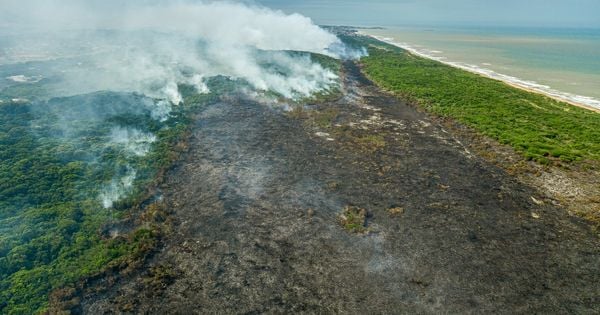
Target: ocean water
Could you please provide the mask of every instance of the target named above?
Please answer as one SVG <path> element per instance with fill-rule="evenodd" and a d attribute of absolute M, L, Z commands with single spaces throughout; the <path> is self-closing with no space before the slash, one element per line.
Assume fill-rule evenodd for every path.
<path fill-rule="evenodd" d="M 384 27 L 384 30 L 364 29 L 365 33 L 378 36 L 422 55 L 564 99 L 600 108 L 600 21 L 599 17 L 600 1 L 580 1 L 577 5 L 571 2 L 558 0 L 536 1 L 509 0 L 495 1 L 454 1 L 438 0 L 416 1 L 386 0 L 306 0 L 300 1 L 278 0 L 255 0 L 260 4 L 289 13 L 297 12 L 311 18 L 318 24 L 378 27 Z"/>
<path fill-rule="evenodd" d="M 509 28 L 471 27 L 456 28 L 448 27 L 388 27 L 384 29 L 366 29 L 362 32 L 405 48 L 422 55 L 460 67 L 571 101 L 588 105 L 600 109 L 600 29 Z"/>

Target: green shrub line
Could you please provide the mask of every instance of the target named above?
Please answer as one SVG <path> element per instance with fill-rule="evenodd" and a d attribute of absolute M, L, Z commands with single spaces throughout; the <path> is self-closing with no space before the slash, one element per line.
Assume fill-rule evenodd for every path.
<path fill-rule="evenodd" d="M 451 118 L 481 133 L 513 148 L 527 159 L 536 161 L 541 164 L 555 163 L 565 165 L 577 162 L 590 162 L 597 163 L 600 159 L 600 114 L 539 94 L 513 87 L 503 82 L 488 78 L 435 61 L 414 55 L 403 49 L 380 42 L 368 37 L 357 36 L 350 39 L 369 47 L 369 56 L 361 59 L 362 68 L 365 74 L 379 86 L 439 116 Z"/>

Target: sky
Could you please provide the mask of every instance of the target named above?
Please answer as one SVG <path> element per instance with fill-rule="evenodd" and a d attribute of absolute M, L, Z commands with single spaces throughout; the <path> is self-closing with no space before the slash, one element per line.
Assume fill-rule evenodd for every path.
<path fill-rule="evenodd" d="M 318 24 L 331 25 L 376 26 L 438 25 L 467 26 L 544 27 L 575 27 L 600 28 L 600 0 L 255 0 L 260 4 L 290 13 L 297 12 L 310 17 Z"/>
<path fill-rule="evenodd" d="M 411 25 L 428 26 L 507 26 L 548 27 L 575 27 L 600 28 L 600 0 L 224 0 L 232 2 L 254 3 L 281 10 L 287 13 L 300 13 L 313 19 L 316 23 L 324 25 L 382 26 L 407 26 Z M 153 3 L 170 2 L 202 2 L 203 0 L 178 0 L 174 1 L 158 0 L 139 0 L 135 1 L 117 0 L 85 0 L 86 5 L 116 11 L 125 6 Z M 23 5 L 37 1 L 11 0 L 0 0 L 0 11 L 7 7 Z M 50 0 L 47 3 L 54 3 L 57 8 L 64 8 L 67 14 L 70 8 L 61 1 Z M 10 16 L 5 15 L 1 18 L 10 20 Z M 209 1 L 221 2 L 219 0 L 204 0 Z M 0 27 L 4 24 L 0 19 Z"/>

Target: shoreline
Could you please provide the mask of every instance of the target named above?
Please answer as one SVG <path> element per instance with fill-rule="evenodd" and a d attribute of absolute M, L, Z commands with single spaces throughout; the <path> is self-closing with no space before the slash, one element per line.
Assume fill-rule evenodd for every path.
<path fill-rule="evenodd" d="M 403 49 L 414 55 L 428 59 L 440 62 L 446 65 L 486 77 L 491 79 L 498 80 L 513 87 L 530 92 L 540 94 L 558 101 L 559 101 L 600 114 L 600 101 L 593 98 L 560 91 L 551 88 L 551 87 L 542 85 L 512 76 L 503 74 L 492 70 L 483 68 L 473 65 L 457 62 L 448 61 L 443 59 L 445 57 L 438 57 L 430 55 L 405 43 L 400 43 L 391 38 L 368 34 L 362 30 L 357 30 L 359 34 L 370 37 L 377 40 Z M 585 101 L 578 101 L 582 99 Z"/>

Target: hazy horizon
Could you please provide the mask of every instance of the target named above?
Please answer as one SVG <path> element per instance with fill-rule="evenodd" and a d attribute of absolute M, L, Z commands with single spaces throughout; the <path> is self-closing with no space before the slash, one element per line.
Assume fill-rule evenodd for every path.
<path fill-rule="evenodd" d="M 494 0 L 490 1 L 464 0 L 449 1 L 441 0 L 375 0 L 367 2 L 356 0 L 307 0 L 301 1 L 279 0 L 258 0 L 254 2 L 276 9 L 280 9 L 287 13 L 300 13 L 313 19 L 316 23 L 325 25 L 380 26 L 470 26 L 497 27 L 568 28 L 600 28 L 600 1 L 588 0 L 575 0 L 566 2 L 561 0 L 531 0 L 526 2 L 519 0 Z"/>

